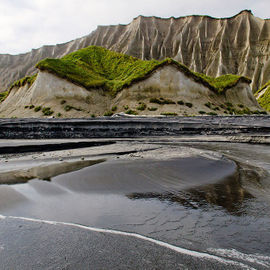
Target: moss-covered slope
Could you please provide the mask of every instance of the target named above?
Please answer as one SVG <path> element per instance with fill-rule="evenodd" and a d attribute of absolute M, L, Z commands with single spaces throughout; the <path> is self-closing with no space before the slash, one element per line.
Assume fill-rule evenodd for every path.
<path fill-rule="evenodd" d="M 8 94 L 8 91 L 4 91 L 6 92 L 1 92 L 0 95 L 0 103 L 4 101 L 6 98 Z"/>
<path fill-rule="evenodd" d="M 14 87 L 22 87 L 27 84 L 29 84 L 31 86 L 35 81 L 37 77 L 37 74 L 35 74 L 31 76 L 27 76 L 21 79 L 14 82 L 10 87 L 11 90 Z"/>
<path fill-rule="evenodd" d="M 265 110 L 270 111 L 270 81 L 268 81 L 255 95 L 257 98 L 258 102 Z"/>
<path fill-rule="evenodd" d="M 167 65 L 173 65 L 190 77 L 191 77 L 196 81 L 201 83 L 218 93 L 236 85 L 241 80 L 250 83 L 251 81 L 247 78 L 235 75 L 225 75 L 217 78 L 213 78 L 205 75 L 193 72 L 182 64 L 177 62 L 172 59 L 166 59 L 163 61 L 152 60 L 146 61 L 122 54 L 110 51 L 104 48 L 95 46 L 91 46 L 67 55 L 60 59 L 45 59 L 39 62 L 36 66 L 40 70 L 44 71 L 44 70 L 66 79 L 87 89 L 96 88 L 103 88 L 114 94 L 126 87 L 130 86 L 134 82 L 142 80 L 150 76 L 152 72 L 161 67 Z"/>

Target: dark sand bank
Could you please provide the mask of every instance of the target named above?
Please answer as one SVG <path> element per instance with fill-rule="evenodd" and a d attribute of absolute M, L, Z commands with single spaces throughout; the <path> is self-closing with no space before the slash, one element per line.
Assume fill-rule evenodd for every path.
<path fill-rule="evenodd" d="M 210 116 L 182 117 L 139 117 L 118 115 L 114 117 L 108 117 L 77 119 L 0 119 L 0 139 L 39 139 L 62 138 L 130 138 L 148 136 L 154 136 L 205 135 L 238 135 L 242 134 L 251 135 L 269 136 L 270 130 L 270 115 L 260 116 L 232 116 L 228 117 Z"/>

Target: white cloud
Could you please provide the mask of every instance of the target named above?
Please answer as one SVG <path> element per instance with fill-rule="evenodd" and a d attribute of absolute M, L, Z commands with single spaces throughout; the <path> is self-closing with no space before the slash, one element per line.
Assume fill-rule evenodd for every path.
<path fill-rule="evenodd" d="M 95 29 L 97 25 L 103 25 L 124 23 L 128 23 L 135 17 L 139 15 L 166 17 L 172 16 L 176 17 L 195 14 L 209 15 L 215 17 L 227 17 L 232 16 L 244 9 L 251 9 L 255 16 L 265 18 L 269 15 L 267 13 L 270 8 L 270 4 L 269 0 L 229 0 L 225 1 L 221 0 L 168 0 L 164 1 L 154 0 L 69 0 L 0 0 L 0 53 L 21 53 L 46 44 L 54 44 L 68 41 L 88 34 Z"/>

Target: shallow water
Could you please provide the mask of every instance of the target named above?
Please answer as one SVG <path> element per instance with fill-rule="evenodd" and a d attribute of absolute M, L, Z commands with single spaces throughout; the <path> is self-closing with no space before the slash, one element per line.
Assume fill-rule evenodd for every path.
<path fill-rule="evenodd" d="M 94 227 L 139 233 L 172 244 L 194 250 L 213 253 L 220 253 L 226 257 L 240 256 L 238 252 L 260 255 L 270 256 L 270 187 L 270 150 L 269 146 L 263 146 L 243 144 L 201 143 L 195 144 L 183 144 L 187 146 L 210 150 L 227 155 L 221 159 L 211 159 L 201 156 L 164 160 L 121 160 L 108 161 L 75 171 L 53 177 L 50 182 L 34 179 L 25 184 L 0 187 L 0 206 L 0 214 L 6 215 L 30 217 L 42 219 L 77 223 Z M 266 260 L 270 268 L 270 258 L 267 256 Z M 244 260 L 251 259 L 251 255 Z M 257 256 L 254 260 L 260 260 Z M 233 256 L 232 250 L 236 251 Z"/>

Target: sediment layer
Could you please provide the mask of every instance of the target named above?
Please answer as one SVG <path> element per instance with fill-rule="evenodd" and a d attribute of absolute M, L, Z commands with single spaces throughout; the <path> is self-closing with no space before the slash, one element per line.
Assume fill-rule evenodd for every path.
<path fill-rule="evenodd" d="M 156 117 L 152 118 L 142 117 L 121 117 L 109 118 L 107 117 L 92 119 L 23 119 L 19 120 L 15 119 L 0 119 L 0 139 L 19 139 L 66 138 L 94 138 L 131 137 L 154 136 L 205 135 L 241 135 L 246 134 L 264 136 L 269 136 L 270 128 L 269 116 L 231 117 L 212 117 Z"/>

